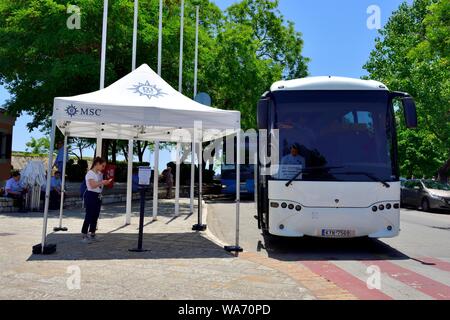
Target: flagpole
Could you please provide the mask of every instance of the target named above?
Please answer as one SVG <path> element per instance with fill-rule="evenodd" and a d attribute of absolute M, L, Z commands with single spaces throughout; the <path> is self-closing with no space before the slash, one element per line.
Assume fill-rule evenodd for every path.
<path fill-rule="evenodd" d="M 158 75 L 161 76 L 162 68 L 162 33 L 163 13 L 163 0 L 160 0 L 159 3 L 159 24 L 158 43 Z"/>
<path fill-rule="evenodd" d="M 108 0 L 104 0 L 103 22 L 102 31 L 102 35 L 101 56 L 101 60 L 100 81 L 100 89 L 103 89 L 105 84 L 105 69 L 106 51 L 107 29 L 108 9 Z"/>
<path fill-rule="evenodd" d="M 137 38 L 138 18 L 138 0 L 134 0 L 134 15 L 133 30 L 133 34 L 132 53 L 132 70 L 134 70 L 136 69 L 136 65 L 137 45 Z"/>
<path fill-rule="evenodd" d="M 183 50 L 184 30 L 184 0 L 181 0 L 181 12 L 180 17 L 181 15 L 180 22 L 180 53 L 179 72 L 179 91 L 180 93 L 182 92 L 182 88 L 183 74 L 182 76 L 183 70 Z"/>
<path fill-rule="evenodd" d="M 197 93 L 197 89 L 198 65 L 198 46 L 199 38 L 198 40 L 199 34 L 199 5 L 197 5 L 196 8 L 196 29 L 195 48 L 195 53 L 194 72 L 194 98 L 196 97 Z"/>

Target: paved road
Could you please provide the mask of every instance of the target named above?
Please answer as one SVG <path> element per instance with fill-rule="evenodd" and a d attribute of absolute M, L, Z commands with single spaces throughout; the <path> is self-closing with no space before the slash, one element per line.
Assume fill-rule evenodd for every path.
<path fill-rule="evenodd" d="M 257 228 L 257 222 L 254 217 L 255 213 L 255 204 L 251 202 L 241 204 L 241 245 L 248 252 L 241 257 L 252 259 L 264 264 L 268 261 L 277 261 L 279 270 L 300 266 L 307 269 L 334 284 L 339 288 L 359 299 L 450 299 L 450 214 L 440 213 L 427 213 L 411 210 L 401 209 L 401 235 L 393 239 L 354 239 L 350 240 L 265 238 Z M 216 202 L 208 204 L 208 222 L 211 232 L 224 243 L 233 243 L 235 235 L 234 203 Z M 369 290 L 366 283 L 369 276 L 370 266 L 377 266 L 381 272 L 381 289 Z M 372 281 L 377 279 L 371 276 Z"/>

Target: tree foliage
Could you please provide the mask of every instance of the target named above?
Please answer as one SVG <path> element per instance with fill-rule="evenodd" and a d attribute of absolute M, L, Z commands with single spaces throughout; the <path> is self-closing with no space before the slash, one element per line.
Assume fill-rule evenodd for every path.
<path fill-rule="evenodd" d="M 49 148 L 50 144 L 49 139 L 46 137 L 42 137 L 38 139 L 37 139 L 33 137 L 32 136 L 30 141 L 26 143 L 26 151 L 33 154 L 46 154 L 49 152 Z"/>
<path fill-rule="evenodd" d="M 369 73 L 371 78 L 382 81 L 388 85 L 389 89 L 408 92 L 415 98 L 418 107 L 419 129 L 414 132 L 409 131 L 400 123 L 398 135 L 401 169 L 403 175 L 428 176 L 435 176 L 441 167 L 450 157 L 450 2 L 446 0 L 415 0 L 412 5 L 404 3 L 393 14 L 384 28 L 380 32 L 380 36 L 376 39 L 375 48 L 371 53 L 370 58 L 364 67 Z"/>
<path fill-rule="evenodd" d="M 66 25 L 68 0 L 0 0 L 0 80 L 13 96 L 6 106 L 9 111 L 16 114 L 26 111 L 32 114 L 35 119 L 29 125 L 30 129 L 47 123 L 52 111 L 53 98 L 57 96 L 69 96 L 99 90 L 100 53 L 102 26 L 103 1 L 85 0 L 74 0 L 69 2 L 81 9 L 81 30 L 69 30 Z M 231 6 L 227 11 L 223 12 L 209 0 L 199 0 L 201 18 L 199 36 L 199 90 L 208 92 L 212 96 L 215 107 L 242 111 L 242 124 L 247 128 L 255 125 L 255 108 L 259 96 L 268 89 L 271 83 L 282 78 L 302 77 L 307 73 L 306 60 L 301 54 L 303 43 L 300 34 L 294 30 L 294 24 L 286 21 L 277 9 L 278 1 L 260 0 L 245 0 Z M 131 71 L 131 54 L 133 7 L 133 0 L 115 0 L 109 2 L 108 42 L 106 58 L 106 86 Z M 178 77 L 180 22 L 180 0 L 166 0 L 164 13 L 162 77 L 174 87 L 178 87 Z M 158 1 L 140 1 L 137 64 L 148 63 L 155 71 L 157 66 Z M 187 0 L 185 12 L 185 38 L 183 92 L 190 97 L 193 91 L 195 24 L 195 7 L 193 2 Z"/>

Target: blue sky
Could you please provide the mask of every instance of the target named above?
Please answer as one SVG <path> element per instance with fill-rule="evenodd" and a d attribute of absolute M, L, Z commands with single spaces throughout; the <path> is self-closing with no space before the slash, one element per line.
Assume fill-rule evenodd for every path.
<path fill-rule="evenodd" d="M 286 19 L 293 21 L 297 30 L 303 33 L 304 45 L 303 55 L 310 58 L 309 71 L 312 76 L 325 75 L 345 76 L 358 78 L 366 74 L 362 67 L 367 60 L 374 45 L 374 40 L 377 35 L 377 31 L 368 29 L 366 22 L 369 16 L 366 9 L 372 5 L 377 5 L 380 9 L 382 26 L 384 25 L 391 14 L 404 0 L 280 0 L 280 10 Z M 13 151 L 25 150 L 25 143 L 33 136 L 37 138 L 43 135 L 37 130 L 27 134 L 26 124 L 31 118 L 27 115 L 23 115 L 17 119 L 13 141 Z M 216 4 L 223 9 L 237 1 L 231 0 L 214 0 Z M 0 85 L 0 106 L 9 96 L 8 92 Z M 161 158 L 162 163 L 168 162 L 170 158 L 169 153 L 164 153 Z M 407 0 L 409 4 L 413 0 Z"/>

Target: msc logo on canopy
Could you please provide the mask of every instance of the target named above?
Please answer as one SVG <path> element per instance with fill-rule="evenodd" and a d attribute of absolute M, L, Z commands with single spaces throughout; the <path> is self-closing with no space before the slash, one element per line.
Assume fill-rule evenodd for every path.
<path fill-rule="evenodd" d="M 134 93 L 138 94 L 141 96 L 147 96 L 149 100 L 150 99 L 153 98 L 158 98 L 166 94 L 160 89 L 155 85 L 151 85 L 148 80 L 144 83 L 140 83 L 140 81 L 137 85 L 133 85 L 133 88 L 129 88 L 129 90 L 134 90 Z"/>
<path fill-rule="evenodd" d="M 86 107 L 82 107 L 78 108 L 72 104 L 68 106 L 67 106 L 65 110 L 65 111 L 71 118 L 78 115 L 83 116 L 91 116 L 100 117 L 101 115 L 101 109 L 95 108 Z"/>

